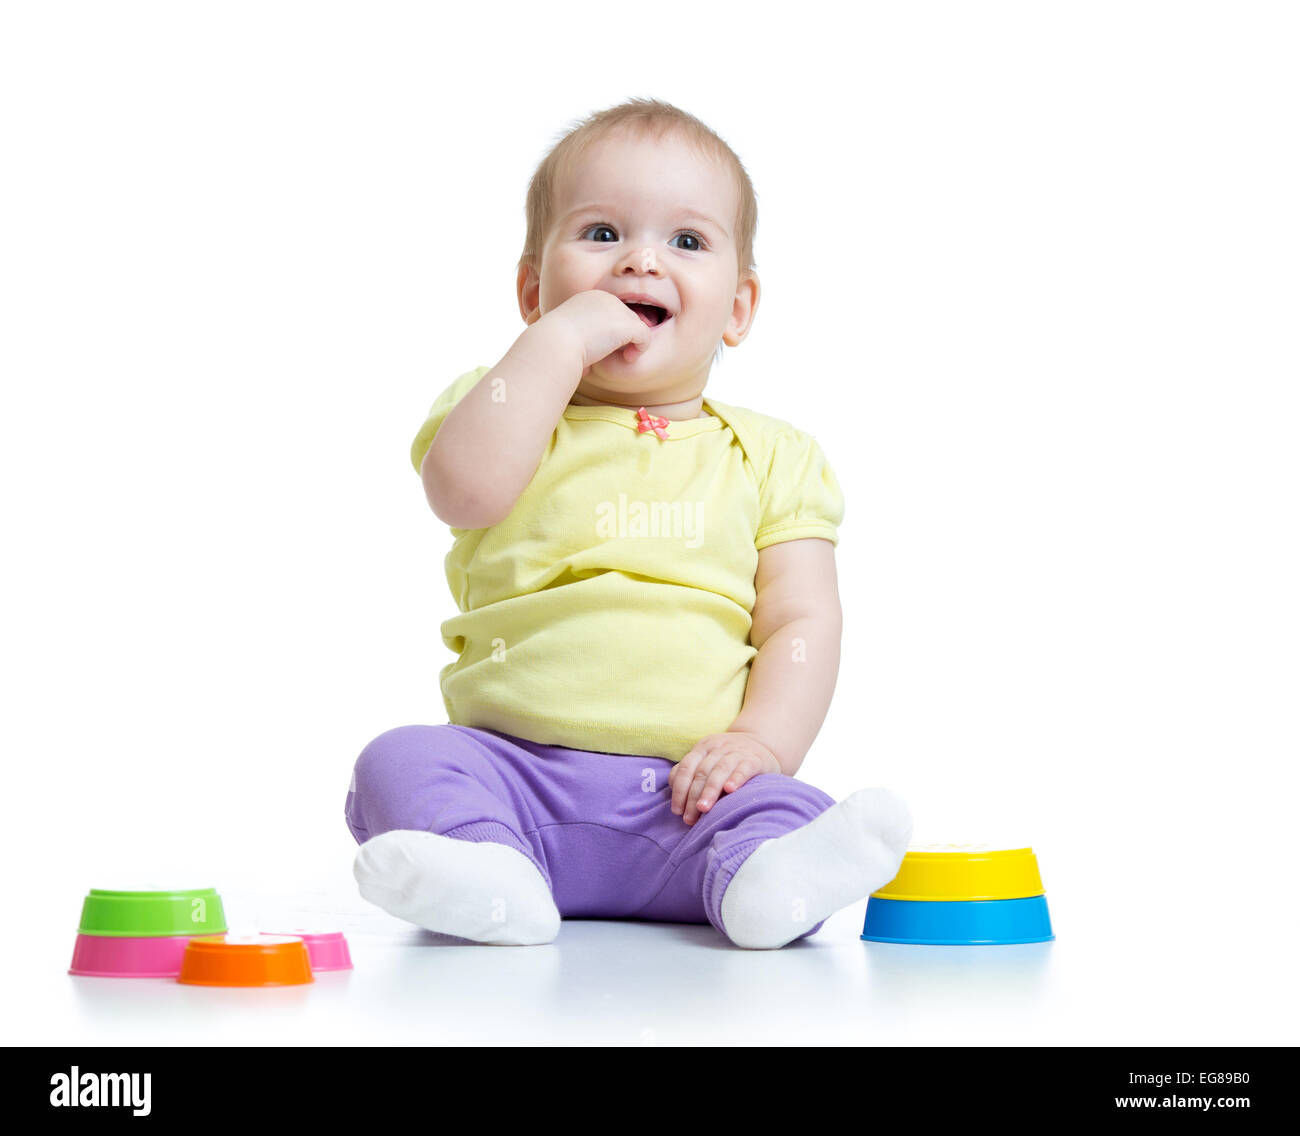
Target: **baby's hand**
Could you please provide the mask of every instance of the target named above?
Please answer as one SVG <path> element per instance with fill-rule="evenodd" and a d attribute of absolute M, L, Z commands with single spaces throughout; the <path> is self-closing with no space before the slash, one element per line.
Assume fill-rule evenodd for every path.
<path fill-rule="evenodd" d="M 631 363 L 649 346 L 651 330 L 634 311 L 611 293 L 601 290 L 589 290 L 577 293 L 542 318 L 565 327 L 583 349 L 583 369 L 580 377 L 585 379 L 595 364 L 621 350 L 623 361 Z"/>
<path fill-rule="evenodd" d="M 701 813 L 706 812 L 724 792 L 732 792 L 758 773 L 784 773 L 773 752 L 750 733 L 727 732 L 704 737 L 670 770 L 668 780 L 672 790 L 672 812 L 681 815 L 688 826 L 694 824 Z"/>

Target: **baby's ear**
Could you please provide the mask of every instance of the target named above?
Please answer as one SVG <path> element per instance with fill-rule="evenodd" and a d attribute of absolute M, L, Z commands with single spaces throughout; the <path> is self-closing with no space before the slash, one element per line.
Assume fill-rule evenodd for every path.
<path fill-rule="evenodd" d="M 520 312 L 526 323 L 530 325 L 540 318 L 539 306 L 540 288 L 540 276 L 530 261 L 521 261 L 517 271 L 517 294 Z"/>
<path fill-rule="evenodd" d="M 760 286 L 757 274 L 752 270 L 742 275 L 738 283 L 731 318 L 728 327 L 723 336 L 723 341 L 727 346 L 736 347 L 747 337 L 756 313 L 760 297 Z"/>

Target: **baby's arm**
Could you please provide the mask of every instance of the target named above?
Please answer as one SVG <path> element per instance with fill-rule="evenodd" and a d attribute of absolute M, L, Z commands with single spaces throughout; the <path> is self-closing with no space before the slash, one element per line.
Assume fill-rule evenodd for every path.
<path fill-rule="evenodd" d="M 535 473 L 560 417 L 590 365 L 628 343 L 643 347 L 649 340 L 645 323 L 610 293 L 589 291 L 577 294 L 527 327 L 504 357 L 464 395 L 443 421 L 421 463 L 421 476 L 429 506 L 443 522 L 455 528 L 476 529 L 492 526 L 508 516 Z"/>
<path fill-rule="evenodd" d="M 449 526 L 465 529 L 486 528 L 507 516 L 535 472 L 545 447 L 578 383 L 582 361 L 581 346 L 562 324 L 541 320 L 526 329 L 495 368 L 486 373 L 446 416 L 423 459 L 421 473 L 427 500 L 434 513 Z"/>
<path fill-rule="evenodd" d="M 750 641 L 759 651 L 752 661 L 741 713 L 725 734 L 702 739 L 670 772 L 675 812 L 683 804 L 682 817 L 689 825 L 725 792 L 733 791 L 758 772 L 774 771 L 795 775 L 826 717 L 838 675 L 842 621 L 833 545 L 829 540 L 810 538 L 777 543 L 760 549 Z M 774 757 L 779 770 L 765 768 L 764 750 Z"/>
<path fill-rule="evenodd" d="M 786 775 L 795 775 L 826 718 L 839 671 L 842 620 L 833 543 L 822 539 L 801 539 L 769 545 L 759 552 L 750 641 L 759 651 L 752 661 L 741 715 L 728 729 L 755 734 L 776 754 Z"/>

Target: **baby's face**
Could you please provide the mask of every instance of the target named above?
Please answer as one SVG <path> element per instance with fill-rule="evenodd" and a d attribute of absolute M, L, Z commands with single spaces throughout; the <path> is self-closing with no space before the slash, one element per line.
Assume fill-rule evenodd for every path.
<path fill-rule="evenodd" d="M 530 324 L 580 291 L 603 290 L 621 296 L 638 292 L 667 310 L 670 317 L 655 327 L 648 348 L 629 364 L 618 351 L 597 364 L 584 384 L 611 390 L 675 391 L 693 386 L 689 398 L 703 390 L 720 339 L 733 347 L 746 336 L 757 302 L 757 278 L 739 271 L 734 229 L 739 192 L 728 169 L 697 154 L 687 143 L 670 134 L 661 141 L 641 141 L 616 132 L 591 148 L 582 166 L 556 186 L 555 221 L 544 245 L 540 276 L 530 270 L 520 283 L 521 305 Z"/>

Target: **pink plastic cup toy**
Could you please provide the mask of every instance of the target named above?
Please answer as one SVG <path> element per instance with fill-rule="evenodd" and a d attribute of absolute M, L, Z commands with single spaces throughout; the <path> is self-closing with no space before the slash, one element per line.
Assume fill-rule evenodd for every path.
<path fill-rule="evenodd" d="M 183 957 L 192 936 L 148 937 L 109 937 L 77 934 L 69 975 L 115 977 L 175 978 L 179 974 Z"/>
<path fill-rule="evenodd" d="M 279 936 L 295 936 L 301 938 L 307 947 L 312 972 L 344 970 L 353 968 L 349 950 L 342 932 L 314 932 L 299 928 L 288 931 L 262 932 Z"/>

